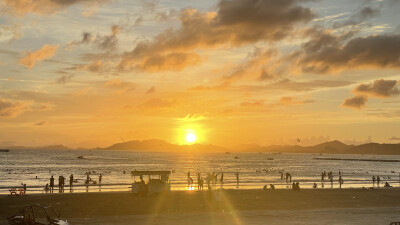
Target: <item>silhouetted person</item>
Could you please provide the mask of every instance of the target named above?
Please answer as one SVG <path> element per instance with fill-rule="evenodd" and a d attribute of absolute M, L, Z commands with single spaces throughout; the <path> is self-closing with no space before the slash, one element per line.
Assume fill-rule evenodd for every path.
<path fill-rule="evenodd" d="M 239 186 L 239 172 L 236 172 L 235 175 L 236 175 L 237 187 Z"/>
<path fill-rule="evenodd" d="M 55 177 L 51 176 L 50 181 L 50 192 L 52 193 L 54 190 L 54 178 Z"/>
<path fill-rule="evenodd" d="M 271 190 L 275 190 L 275 186 L 272 184 L 270 184 L 270 188 Z"/>
<path fill-rule="evenodd" d="M 197 172 L 197 178 L 198 190 L 200 190 L 200 182 L 201 176 L 200 172 Z"/>
<path fill-rule="evenodd" d="M 141 175 L 140 178 L 140 182 L 141 184 L 145 184 L 145 182 L 143 178 L 143 175 Z"/>
<path fill-rule="evenodd" d="M 222 173 L 220 179 L 220 183 L 223 183 L 224 179 L 224 173 Z"/>
<path fill-rule="evenodd" d="M 69 182 L 70 188 L 71 190 L 73 186 L 73 183 L 74 177 L 72 173 L 69 178 Z"/>
<path fill-rule="evenodd" d="M 385 188 L 392 187 L 388 182 L 385 182 L 384 188 L 385 186 Z"/>
<path fill-rule="evenodd" d="M 344 181 L 342 177 L 343 176 L 339 176 L 339 181 L 338 179 L 339 185 L 340 189 L 341 188 L 343 183 L 344 183 Z"/>
<path fill-rule="evenodd" d="M 313 188 L 316 189 L 318 187 L 316 183 L 314 181 Z"/>
<path fill-rule="evenodd" d="M 376 179 L 375 176 L 372 176 L 373 185 L 374 187 Z"/>
<path fill-rule="evenodd" d="M 102 180 L 102 174 L 100 174 L 99 177 L 99 184 L 101 184 Z"/>
<path fill-rule="evenodd" d="M 380 180 L 381 180 L 379 175 L 378 177 L 377 175 L 377 183 L 378 187 L 380 184 Z"/>
<path fill-rule="evenodd" d="M 211 190 L 211 184 L 210 186 L 211 180 L 211 174 L 208 173 L 207 177 L 206 178 L 206 179 L 208 190 Z"/>
<path fill-rule="evenodd" d="M 44 189 L 47 194 L 49 190 L 49 184 L 47 183 Z"/>
<path fill-rule="evenodd" d="M 331 188 L 333 188 L 333 176 L 330 176 Z M 328 176 L 329 176 L 329 175 L 328 174 Z"/>
<path fill-rule="evenodd" d="M 204 181 L 202 177 L 200 177 L 199 182 L 199 190 L 203 190 L 203 187 Z"/>

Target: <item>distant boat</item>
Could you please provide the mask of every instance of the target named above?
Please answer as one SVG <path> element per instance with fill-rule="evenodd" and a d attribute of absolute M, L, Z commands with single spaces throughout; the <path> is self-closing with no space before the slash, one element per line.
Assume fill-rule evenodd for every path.
<path fill-rule="evenodd" d="M 239 157 L 237 156 L 235 156 L 234 159 L 239 159 Z"/>
<path fill-rule="evenodd" d="M 7 149 L 0 149 L 0 152 L 9 152 L 11 150 Z"/>
<path fill-rule="evenodd" d="M 231 154 L 231 152 L 225 152 L 225 154 Z"/>
<path fill-rule="evenodd" d="M 79 156 L 76 158 L 81 159 L 85 159 L 84 156 Z"/>

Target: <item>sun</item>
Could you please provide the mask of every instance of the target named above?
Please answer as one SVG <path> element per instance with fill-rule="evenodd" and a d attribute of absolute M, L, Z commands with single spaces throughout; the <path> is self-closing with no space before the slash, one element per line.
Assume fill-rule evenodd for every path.
<path fill-rule="evenodd" d="M 190 143 L 194 143 L 196 140 L 196 135 L 193 133 L 190 133 L 186 134 L 186 142 Z"/>

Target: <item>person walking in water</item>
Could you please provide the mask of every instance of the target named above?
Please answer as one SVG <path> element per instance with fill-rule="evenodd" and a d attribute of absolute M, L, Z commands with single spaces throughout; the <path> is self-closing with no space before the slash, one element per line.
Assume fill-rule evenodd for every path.
<path fill-rule="evenodd" d="M 378 174 L 377 179 L 377 184 L 379 187 L 380 183 L 380 176 Z"/>
<path fill-rule="evenodd" d="M 221 173 L 220 182 L 222 185 L 224 178 L 224 173 Z"/>
<path fill-rule="evenodd" d="M 54 178 L 55 177 L 51 176 L 50 181 L 50 192 L 53 193 L 54 189 Z"/>
<path fill-rule="evenodd" d="M 331 188 L 333 188 L 333 175 L 330 176 Z"/>
<path fill-rule="evenodd" d="M 99 184 L 101 184 L 102 180 L 102 174 L 100 174 L 99 177 Z"/>
<path fill-rule="evenodd" d="M 375 182 L 376 180 L 375 176 L 372 176 L 373 186 L 375 186 Z"/>

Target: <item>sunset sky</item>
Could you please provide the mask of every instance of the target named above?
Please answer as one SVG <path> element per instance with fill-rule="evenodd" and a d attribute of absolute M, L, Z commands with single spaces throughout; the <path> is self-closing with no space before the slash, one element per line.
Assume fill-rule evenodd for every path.
<path fill-rule="evenodd" d="M 101 147 L 128 140 L 159 139 L 182 145 L 188 132 L 196 135 L 196 142 L 230 146 L 248 143 L 267 144 L 296 144 L 296 139 L 301 138 L 303 146 L 336 139 L 349 143 L 379 142 L 400 143 L 400 1 L 396 0 L 278 0 L 187 0 L 1 0 L 0 43 L 0 146 L 24 145 L 31 146 L 62 144 L 72 147 Z"/>

